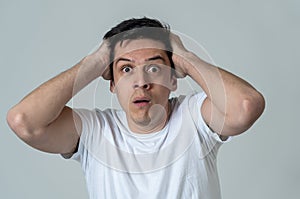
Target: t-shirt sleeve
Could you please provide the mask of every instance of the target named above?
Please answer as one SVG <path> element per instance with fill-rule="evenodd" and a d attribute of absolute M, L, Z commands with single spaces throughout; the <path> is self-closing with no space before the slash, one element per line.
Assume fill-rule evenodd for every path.
<path fill-rule="evenodd" d="M 200 93 L 196 95 L 195 96 L 197 100 L 197 107 L 199 107 L 199 113 L 198 122 L 199 126 L 202 126 L 204 131 L 208 133 L 211 136 L 217 141 L 221 143 L 225 143 L 229 141 L 232 138 L 230 137 L 226 138 L 228 139 L 223 140 L 219 137 L 221 136 L 219 135 L 211 129 L 209 127 L 204 120 L 204 119 L 201 113 L 201 108 L 205 99 L 207 98 L 207 95 L 203 92 Z"/>
<path fill-rule="evenodd" d="M 87 150 L 86 148 L 87 142 L 90 138 L 88 137 L 92 136 L 91 132 L 93 132 L 95 128 L 95 126 L 100 123 L 99 122 L 97 118 L 96 110 L 78 109 L 74 109 L 74 110 L 80 118 L 81 120 L 82 125 L 82 129 L 77 148 L 77 152 L 70 154 L 62 154 L 63 157 L 67 159 L 71 159 L 75 160 L 79 162 L 83 165 L 87 157 Z"/>
<path fill-rule="evenodd" d="M 222 144 L 227 142 L 231 140 L 231 137 L 229 137 L 225 140 L 222 140 L 218 134 L 211 129 L 209 127 L 204 120 L 204 119 L 201 113 L 201 107 L 203 103 L 207 96 L 204 92 L 199 92 L 201 93 L 196 93 L 189 96 L 189 109 L 197 129 L 200 142 L 201 142 L 202 151 L 203 155 L 207 154 L 209 152 L 213 149 L 218 149 Z"/>

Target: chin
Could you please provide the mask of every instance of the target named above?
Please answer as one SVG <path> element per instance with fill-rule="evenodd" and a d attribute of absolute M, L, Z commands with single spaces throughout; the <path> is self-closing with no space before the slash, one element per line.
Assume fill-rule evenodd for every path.
<path fill-rule="evenodd" d="M 151 117 L 150 119 L 147 115 L 147 117 L 134 119 L 134 122 L 137 124 L 141 126 L 148 126 L 151 122 Z"/>

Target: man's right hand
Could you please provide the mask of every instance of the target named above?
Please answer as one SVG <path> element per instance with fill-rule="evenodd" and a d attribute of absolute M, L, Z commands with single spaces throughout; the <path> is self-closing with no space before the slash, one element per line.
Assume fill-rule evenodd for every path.
<path fill-rule="evenodd" d="M 102 76 L 104 79 L 109 80 L 111 79 L 110 68 L 109 70 L 110 58 L 110 51 L 109 42 L 105 40 L 103 40 L 103 41 L 97 50 L 92 53 L 85 58 L 92 66 L 96 66 L 96 68 L 100 67 L 98 73 L 99 71 L 99 76 Z"/>

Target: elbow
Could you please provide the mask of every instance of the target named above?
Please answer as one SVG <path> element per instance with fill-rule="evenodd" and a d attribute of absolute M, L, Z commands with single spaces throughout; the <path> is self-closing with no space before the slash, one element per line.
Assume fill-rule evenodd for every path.
<path fill-rule="evenodd" d="M 33 134 L 29 132 L 33 132 L 30 127 L 28 120 L 27 118 L 26 120 L 26 115 L 23 113 L 18 111 L 13 108 L 9 110 L 6 117 L 7 122 L 9 126 L 16 135 L 23 140 L 23 141 L 28 142 L 32 139 L 33 135 Z"/>
<path fill-rule="evenodd" d="M 245 131 L 251 127 L 255 122 L 262 114 L 265 108 L 265 100 L 261 93 L 260 93 L 256 91 L 254 93 L 249 96 L 249 95 L 242 100 L 241 104 L 241 108 L 237 123 L 242 130 L 242 132 Z"/>

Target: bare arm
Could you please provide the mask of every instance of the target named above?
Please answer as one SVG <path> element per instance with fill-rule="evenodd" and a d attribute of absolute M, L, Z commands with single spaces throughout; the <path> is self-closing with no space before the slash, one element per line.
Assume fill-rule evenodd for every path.
<path fill-rule="evenodd" d="M 174 53 L 173 58 L 176 68 L 181 77 L 188 75 L 195 81 L 196 81 L 208 96 L 201 107 L 201 112 L 205 121 L 210 127 L 213 130 L 220 135 L 225 136 L 231 136 L 239 134 L 247 130 L 258 118 L 262 113 L 264 109 L 265 103 L 263 96 L 253 87 L 249 83 L 244 80 L 225 70 L 210 64 L 202 60 L 193 53 L 185 49 L 179 37 L 173 34 L 171 38 Z"/>
<path fill-rule="evenodd" d="M 97 51 L 81 60 L 78 64 L 44 83 L 34 90 L 16 105 L 10 109 L 7 115 L 7 122 L 14 132 L 26 143 L 33 147 L 46 152 L 55 153 L 69 153 L 75 150 L 81 131 L 81 122 L 76 113 L 73 113 L 72 109 L 66 106 L 66 103 L 79 91 L 93 80 L 102 75 L 108 62 L 107 49 L 107 45 L 104 42 Z"/>

